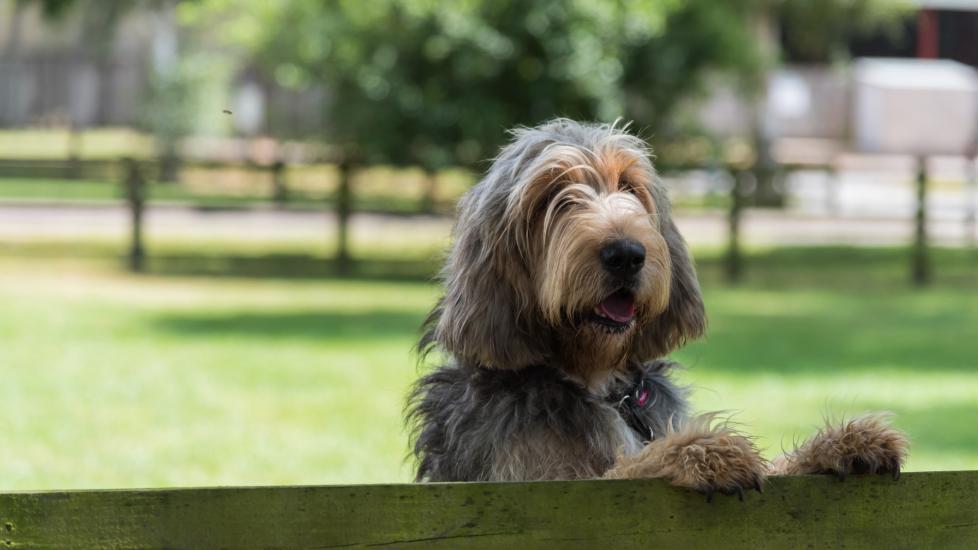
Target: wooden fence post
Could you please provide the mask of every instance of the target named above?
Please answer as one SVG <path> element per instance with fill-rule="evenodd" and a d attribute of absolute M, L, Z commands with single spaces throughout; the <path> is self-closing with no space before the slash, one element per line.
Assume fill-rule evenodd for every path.
<path fill-rule="evenodd" d="M 124 158 L 122 162 L 124 169 L 124 184 L 131 222 L 131 232 L 128 259 L 130 270 L 134 272 L 143 272 L 145 256 L 143 242 L 143 216 L 146 194 L 146 188 L 144 176 L 137 161 L 130 158 Z"/>
<path fill-rule="evenodd" d="M 421 213 L 431 214 L 436 210 L 437 200 L 437 189 L 438 175 L 437 171 L 430 169 L 424 169 L 424 176 L 423 189 L 420 208 Z"/>
<path fill-rule="evenodd" d="M 352 260 L 349 250 L 349 222 L 352 211 L 352 184 L 351 179 L 353 170 L 351 161 L 344 159 L 339 163 L 339 178 L 336 202 L 337 232 L 337 244 L 335 260 L 338 274 L 343 275 L 349 275 L 352 265 Z"/>
<path fill-rule="evenodd" d="M 969 155 L 966 159 L 965 199 L 966 203 L 966 208 L 964 220 L 965 232 L 965 245 L 970 248 L 974 249 L 978 243 L 976 243 L 976 212 L 978 196 L 978 168 L 975 163 L 978 159 L 974 156 Z"/>
<path fill-rule="evenodd" d="M 276 204 L 283 205 L 288 201 L 288 188 L 285 179 L 285 171 L 286 165 L 281 159 L 277 159 L 271 166 L 271 174 L 273 189 L 273 199 Z"/>
<path fill-rule="evenodd" d="M 82 133 L 75 124 L 70 124 L 68 131 L 67 145 L 68 153 L 68 162 L 66 166 L 66 177 L 69 179 L 82 179 L 81 151 L 82 147 Z"/>
<path fill-rule="evenodd" d="M 931 279 L 931 271 L 928 258 L 926 224 L 927 220 L 926 209 L 927 174 L 926 157 L 920 156 L 917 160 L 916 195 L 915 236 L 913 245 L 912 262 L 912 283 L 918 287 L 927 285 Z"/>
<path fill-rule="evenodd" d="M 744 179 L 747 175 L 746 171 L 734 169 L 729 172 L 732 178 L 732 182 L 728 218 L 728 245 L 725 260 L 725 274 L 728 282 L 735 283 L 741 280 L 743 268 L 743 263 L 740 242 L 740 229 L 744 198 Z"/>
<path fill-rule="evenodd" d="M 159 175 L 158 182 L 171 183 L 179 183 L 180 179 L 181 165 L 181 159 L 177 151 L 175 144 L 166 145 L 159 161 Z"/>

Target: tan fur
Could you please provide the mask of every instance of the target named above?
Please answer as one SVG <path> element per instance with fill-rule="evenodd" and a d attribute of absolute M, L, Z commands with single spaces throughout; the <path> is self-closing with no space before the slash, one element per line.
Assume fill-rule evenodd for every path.
<path fill-rule="evenodd" d="M 638 324 L 645 324 L 661 314 L 668 307 L 672 268 L 669 247 L 659 231 L 658 214 L 648 186 L 652 180 L 647 176 L 652 170 L 643 151 L 615 148 L 612 134 L 608 144 L 599 144 L 596 152 L 575 147 L 555 146 L 548 148 L 538 163 L 549 162 L 529 170 L 535 177 L 512 199 L 520 205 L 521 220 L 513 222 L 528 227 L 518 247 L 533 264 L 531 280 L 543 320 L 551 326 L 565 325 L 567 319 L 592 307 L 605 297 L 604 276 L 598 253 L 609 241 L 625 238 L 641 243 L 646 251 L 646 259 L 635 294 Z M 582 326 L 566 340 L 560 359 L 568 372 L 590 387 L 598 387 L 623 367 L 633 346 L 634 330 L 622 335 L 610 335 Z"/>
<path fill-rule="evenodd" d="M 779 457 L 772 462 L 771 475 L 832 474 L 842 477 L 850 474 L 887 473 L 898 476 L 908 454 L 909 442 L 906 435 L 889 425 L 887 413 L 869 413 L 833 426 L 826 420 L 826 425 L 793 451 Z"/>
<path fill-rule="evenodd" d="M 629 456 L 625 455 L 619 457 L 614 467 L 603 476 L 610 479 L 629 478 L 664 478 L 674 485 L 694 489 L 710 494 L 715 490 L 725 493 L 741 493 L 745 490 L 760 488 L 769 465 L 761 458 L 752 439 L 723 423 L 712 426 L 716 415 L 708 414 L 693 419 L 685 426 L 650 443 L 638 454 Z"/>

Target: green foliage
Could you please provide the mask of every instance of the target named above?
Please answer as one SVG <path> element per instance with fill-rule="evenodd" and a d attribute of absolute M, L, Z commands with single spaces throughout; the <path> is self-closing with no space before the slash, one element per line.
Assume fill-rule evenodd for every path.
<path fill-rule="evenodd" d="M 903 0 L 783 0 L 777 8 L 782 26 L 781 32 L 786 48 L 795 62 L 823 63 L 846 56 L 845 47 L 853 37 L 881 32 L 893 35 L 901 32 L 901 23 L 909 13 L 910 4 Z"/>
<path fill-rule="evenodd" d="M 695 91 L 707 70 L 751 67 L 754 58 L 744 19 L 746 2 L 623 0 L 596 3 L 588 0 L 554 0 L 530 2 L 511 0 L 397 0 L 313 2 L 295 0 L 273 3 L 255 2 L 252 9 L 241 9 L 240 3 L 216 1 L 184 6 L 183 15 L 188 23 L 210 26 L 221 22 L 225 40 L 252 54 L 270 77 L 286 87 L 323 86 L 330 98 L 325 124 L 330 129 L 326 139 L 343 145 L 366 162 L 419 164 L 431 170 L 450 164 L 470 165 L 493 155 L 509 127 L 534 124 L 555 116 L 607 120 L 624 116 L 653 131 L 667 124 L 671 107 Z"/>
<path fill-rule="evenodd" d="M 64 16 L 77 2 L 77 0 L 38 0 L 37 4 L 40 4 L 42 13 L 45 18 L 53 20 Z M 16 0 L 20 4 L 26 4 L 30 3 L 30 0 Z"/>
<path fill-rule="evenodd" d="M 688 132 L 695 129 L 675 127 L 676 120 L 671 116 L 683 102 L 696 97 L 705 85 L 704 75 L 722 71 L 734 76 L 734 83 L 747 94 L 757 90 L 761 83 L 764 65 L 750 27 L 748 14 L 757 9 L 756 3 L 749 0 L 719 1 L 694 1 L 686 3 L 668 16 L 661 32 L 636 43 L 626 50 L 625 62 L 622 84 L 625 96 L 624 111 L 629 118 L 650 129 L 654 137 L 667 139 L 677 131 Z"/>
<path fill-rule="evenodd" d="M 199 67 L 187 62 L 185 58 L 170 70 L 153 74 L 146 105 L 143 111 L 142 126 L 155 136 L 161 149 L 165 151 L 172 150 L 180 139 L 190 134 L 194 130 L 200 103 L 198 91 L 206 84 L 206 75 L 202 74 Z"/>

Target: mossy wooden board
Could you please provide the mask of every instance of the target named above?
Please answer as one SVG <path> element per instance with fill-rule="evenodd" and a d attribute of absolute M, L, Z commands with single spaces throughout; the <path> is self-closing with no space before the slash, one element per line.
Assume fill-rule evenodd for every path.
<path fill-rule="evenodd" d="M 613 550 L 628 548 L 817 548 L 978 548 L 978 472 L 907 473 L 897 481 L 885 476 L 852 477 L 843 482 L 830 477 L 770 478 L 763 494 L 749 493 L 742 503 L 735 497 L 718 496 L 712 504 L 696 493 L 674 488 L 656 480 L 445 484 L 173 489 L 23 493 L 0 494 L 0 548 L 327 548 L 369 546 L 405 548 L 593 548 Z"/>

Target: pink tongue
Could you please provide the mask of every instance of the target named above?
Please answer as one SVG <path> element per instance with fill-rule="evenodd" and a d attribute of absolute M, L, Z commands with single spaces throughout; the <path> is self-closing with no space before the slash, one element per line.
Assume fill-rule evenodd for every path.
<path fill-rule="evenodd" d="M 632 320 L 635 316 L 634 297 L 625 292 L 616 292 L 599 304 L 599 308 L 602 314 L 611 319 L 619 323 L 626 323 Z"/>

